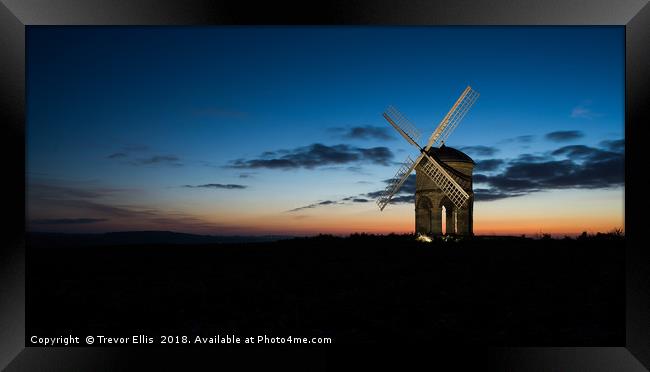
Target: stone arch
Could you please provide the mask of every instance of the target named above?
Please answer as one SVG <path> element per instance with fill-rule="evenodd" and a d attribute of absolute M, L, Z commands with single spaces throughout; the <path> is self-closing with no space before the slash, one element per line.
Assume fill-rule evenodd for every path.
<path fill-rule="evenodd" d="M 440 221 L 446 224 L 446 234 L 458 234 L 457 225 L 457 219 L 458 213 L 457 209 L 451 200 L 446 196 L 441 199 L 438 207 L 442 216 L 442 208 L 445 208 L 446 221 Z"/>

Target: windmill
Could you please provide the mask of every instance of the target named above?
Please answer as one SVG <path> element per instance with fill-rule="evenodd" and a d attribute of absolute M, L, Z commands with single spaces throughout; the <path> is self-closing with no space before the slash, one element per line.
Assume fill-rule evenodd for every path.
<path fill-rule="evenodd" d="M 450 110 L 433 132 L 424 148 L 418 144 L 421 135 L 415 126 L 393 106 L 388 107 L 383 116 L 408 142 L 419 150 L 419 156 L 414 160 L 409 156 L 399 168 L 396 174 L 390 181 L 377 202 L 380 210 L 384 210 L 412 172 L 416 170 L 418 177 L 418 184 L 429 183 L 432 187 L 436 187 L 438 198 L 430 198 L 442 206 L 446 206 L 448 210 L 461 211 L 471 209 L 471 183 L 471 172 L 474 163 L 468 156 L 457 150 L 445 146 L 445 142 L 451 133 L 455 129 L 479 96 L 478 92 L 467 86 Z M 463 161 L 464 159 L 468 159 L 472 166 L 467 173 L 459 171 L 453 164 Z M 419 229 L 427 233 L 439 231 L 429 223 L 429 228 Z M 449 161 L 444 161 L 441 155 L 451 153 L 456 156 Z M 449 231 L 450 221 L 450 215 L 448 211 L 447 231 Z M 420 174 L 424 175 L 427 180 L 420 182 Z M 434 211 L 433 215 L 428 216 L 429 220 L 437 218 Z M 416 226 L 427 226 L 417 222 L 418 217 L 416 213 Z M 470 232 L 471 235 L 471 212 L 469 216 Z M 436 208 L 440 205 L 431 205 L 427 208 Z M 452 218 L 457 218 L 455 213 Z M 418 207 L 416 199 L 416 211 Z"/>

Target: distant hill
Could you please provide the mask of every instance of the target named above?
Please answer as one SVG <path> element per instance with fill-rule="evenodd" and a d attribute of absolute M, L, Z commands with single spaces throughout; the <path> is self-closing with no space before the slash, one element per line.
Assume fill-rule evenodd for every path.
<path fill-rule="evenodd" d="M 43 246 L 52 247 L 63 246 L 67 247 L 82 246 L 99 246 L 165 244 L 182 245 L 207 244 L 248 243 L 257 242 L 268 242 L 294 238 L 291 236 L 273 235 L 257 236 L 222 236 L 200 235 L 167 231 L 128 231 L 124 232 L 112 232 L 106 233 L 84 234 L 38 232 L 28 232 L 26 236 L 29 246 Z"/>

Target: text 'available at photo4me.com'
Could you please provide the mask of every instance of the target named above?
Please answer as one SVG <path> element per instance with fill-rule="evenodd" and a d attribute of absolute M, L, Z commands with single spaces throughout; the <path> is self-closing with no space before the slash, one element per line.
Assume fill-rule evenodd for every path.
<path fill-rule="evenodd" d="M 35 334 L 29 338 L 29 346 L 50 347 L 72 346 L 105 345 L 154 345 L 171 344 L 198 345 L 208 345 L 257 344 L 333 344 L 333 339 L 329 337 L 297 337 L 291 335 L 284 337 L 265 335 L 260 335 L 243 337 L 232 334 L 225 335 L 202 336 L 172 335 L 155 336 L 140 335 L 136 335 L 129 337 L 114 337 L 102 335 L 77 336 L 71 335 L 52 337 L 41 337 Z"/>

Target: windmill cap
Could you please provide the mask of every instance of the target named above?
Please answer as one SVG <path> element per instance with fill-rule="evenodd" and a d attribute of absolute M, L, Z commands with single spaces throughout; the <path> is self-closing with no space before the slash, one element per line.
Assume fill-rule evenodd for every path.
<path fill-rule="evenodd" d="M 443 144 L 441 147 L 432 147 L 428 150 L 429 154 L 437 156 L 441 161 L 446 162 L 462 162 L 474 164 L 476 163 L 466 154 L 461 151 Z"/>

